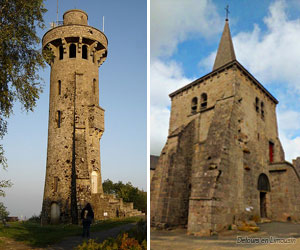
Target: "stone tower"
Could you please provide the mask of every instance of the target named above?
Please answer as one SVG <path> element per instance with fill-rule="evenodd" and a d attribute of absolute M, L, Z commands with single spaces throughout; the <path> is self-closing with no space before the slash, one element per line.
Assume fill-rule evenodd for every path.
<path fill-rule="evenodd" d="M 201 235 L 209 235 L 227 228 L 233 224 L 237 225 L 244 221 L 266 217 L 278 221 L 300 221 L 300 177 L 295 166 L 285 160 L 284 153 L 278 135 L 276 112 L 276 106 L 278 102 L 263 85 L 242 66 L 236 59 L 228 22 L 226 20 L 212 72 L 198 79 L 170 94 L 171 102 L 171 111 L 168 138 L 159 158 L 151 183 L 151 225 L 157 227 L 186 227 L 189 233 Z M 294 161 L 295 165 L 299 165 L 299 159 Z"/>
<path fill-rule="evenodd" d="M 82 10 L 74 9 L 63 13 L 63 24 L 50 29 L 42 38 L 43 50 L 49 50 L 53 52 L 54 58 L 48 61 L 51 67 L 50 86 L 48 140 L 46 174 L 42 212 L 42 223 L 68 222 L 77 223 L 79 211 L 86 203 L 91 201 L 92 194 L 103 194 L 102 188 L 100 160 L 100 139 L 104 131 L 104 111 L 99 105 L 99 88 L 98 84 L 99 78 L 98 69 L 107 57 L 107 39 L 104 33 L 95 28 L 88 25 L 88 15 Z"/>

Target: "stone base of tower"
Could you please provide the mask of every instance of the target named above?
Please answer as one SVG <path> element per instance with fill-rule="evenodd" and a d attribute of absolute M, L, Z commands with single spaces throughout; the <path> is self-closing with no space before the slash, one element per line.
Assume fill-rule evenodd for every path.
<path fill-rule="evenodd" d="M 130 217 L 143 215 L 145 214 L 138 210 L 133 208 L 133 203 L 131 202 L 129 203 L 125 202 L 124 203 L 122 198 L 116 198 L 115 195 L 101 194 L 92 194 L 91 203 L 92 206 L 94 211 L 95 216 L 95 220 L 102 220 L 114 218 Z"/>
<path fill-rule="evenodd" d="M 94 213 L 94 220 L 103 220 L 115 218 L 120 218 L 137 216 L 146 215 L 138 210 L 133 208 L 133 202 L 124 202 L 122 198 L 117 198 L 113 195 L 103 194 L 98 193 L 93 195 L 92 193 L 90 202 L 92 206 Z M 41 222 L 44 225 L 49 224 L 72 223 L 71 212 L 68 205 L 60 201 L 58 202 L 44 201 Z M 85 204 L 83 205 L 78 205 L 78 219 L 80 222 L 80 216 L 81 210 Z"/>

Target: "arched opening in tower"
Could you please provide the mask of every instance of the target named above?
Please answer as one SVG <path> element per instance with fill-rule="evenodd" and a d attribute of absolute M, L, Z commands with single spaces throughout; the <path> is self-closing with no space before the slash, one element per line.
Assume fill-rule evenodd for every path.
<path fill-rule="evenodd" d="M 84 45 L 82 47 L 82 57 L 83 59 L 87 59 L 87 53 L 88 55 L 87 51 L 87 47 L 88 46 Z"/>
<path fill-rule="evenodd" d="M 63 46 L 61 46 L 63 45 L 59 46 L 59 60 L 62 60 L 63 58 Z"/>
<path fill-rule="evenodd" d="M 72 58 L 76 58 L 76 45 L 75 44 L 71 44 L 69 50 L 69 57 Z"/>

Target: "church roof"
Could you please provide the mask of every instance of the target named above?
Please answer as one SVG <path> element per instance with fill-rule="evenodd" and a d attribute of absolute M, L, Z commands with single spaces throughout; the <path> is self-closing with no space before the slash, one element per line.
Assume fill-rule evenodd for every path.
<path fill-rule="evenodd" d="M 168 95 L 172 98 L 178 94 L 195 86 L 218 73 L 230 68 L 235 65 L 238 68 L 260 89 L 276 104 L 278 104 L 278 100 L 253 76 L 250 72 L 239 63 L 236 59 L 233 45 L 230 31 L 228 21 L 228 19 L 226 19 L 224 28 L 220 43 L 218 49 L 213 68 L 213 71 L 177 90 Z"/>
<path fill-rule="evenodd" d="M 228 22 L 228 19 L 226 19 L 224 28 L 223 32 L 219 45 L 218 49 L 213 68 L 213 70 L 215 70 L 232 61 L 236 60 L 234 49 L 231 36 L 230 30 Z"/>
<path fill-rule="evenodd" d="M 232 61 L 233 62 L 228 63 L 217 69 L 190 83 L 175 91 L 168 95 L 172 98 L 178 94 L 200 84 L 211 77 L 212 77 L 217 74 L 234 66 L 235 66 L 243 72 L 248 78 L 249 79 L 263 92 L 276 104 L 278 104 L 278 100 L 265 88 L 264 87 L 253 75 L 236 60 Z"/>

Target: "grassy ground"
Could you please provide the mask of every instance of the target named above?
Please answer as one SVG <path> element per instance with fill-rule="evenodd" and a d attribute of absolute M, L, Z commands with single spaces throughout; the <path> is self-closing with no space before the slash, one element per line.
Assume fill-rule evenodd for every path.
<path fill-rule="evenodd" d="M 14 223 L 9 223 L 9 227 L 3 227 L 3 225 L 0 226 L 0 237 L 12 238 L 16 241 L 20 241 L 25 243 L 33 247 L 44 247 L 55 243 L 60 241 L 66 237 L 76 235 L 80 235 L 82 232 L 82 226 L 76 225 L 53 225 L 41 226 L 40 224 L 31 222 L 12 222 Z M 136 222 L 140 220 L 140 217 L 132 217 L 130 218 L 120 219 L 116 219 L 108 220 L 96 223 L 91 226 L 91 231 L 100 231 L 105 230 L 121 225 Z"/>

